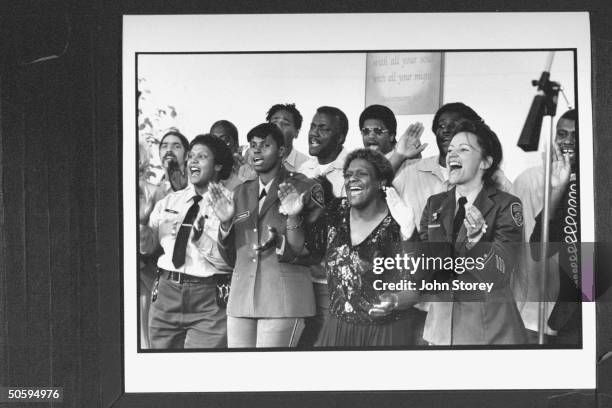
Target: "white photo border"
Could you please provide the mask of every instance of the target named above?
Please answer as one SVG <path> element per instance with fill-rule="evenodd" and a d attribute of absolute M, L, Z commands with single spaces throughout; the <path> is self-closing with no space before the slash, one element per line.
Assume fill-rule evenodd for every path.
<path fill-rule="evenodd" d="M 583 242 L 594 242 L 594 205 L 593 188 L 593 134 L 591 90 L 591 45 L 588 13 L 562 12 L 558 13 L 320 14 L 245 15 L 123 16 L 123 134 L 124 306 L 124 376 L 125 392 L 330 391 L 346 390 L 507 389 L 592 389 L 596 387 L 595 346 L 595 302 L 583 303 L 583 349 L 441 350 L 294 351 L 265 352 L 137 353 L 136 281 L 132 272 L 136 264 L 136 192 L 135 109 L 135 54 L 141 52 L 231 52 L 381 50 L 482 50 L 575 48 L 577 53 L 576 80 L 579 119 L 580 149 L 581 236 Z M 582 255 L 583 270 L 593 270 L 592 256 Z M 568 369 L 577 375 L 568 376 Z M 376 20 L 377 24 L 363 24 Z"/>

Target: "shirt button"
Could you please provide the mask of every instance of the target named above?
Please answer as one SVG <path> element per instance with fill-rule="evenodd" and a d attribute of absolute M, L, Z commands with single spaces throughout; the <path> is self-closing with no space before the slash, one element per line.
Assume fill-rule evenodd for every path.
<path fill-rule="evenodd" d="M 252 262 L 256 262 L 256 258 L 252 258 Z"/>
<path fill-rule="evenodd" d="M 257 229 L 255 228 L 254 227 L 253 232 L 257 232 Z"/>

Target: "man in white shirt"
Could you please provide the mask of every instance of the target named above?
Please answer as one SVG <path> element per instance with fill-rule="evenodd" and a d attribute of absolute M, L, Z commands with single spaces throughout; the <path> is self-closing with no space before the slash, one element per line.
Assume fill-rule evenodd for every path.
<path fill-rule="evenodd" d="M 343 172 L 344 161 L 348 152 L 343 146 L 348 130 L 348 120 L 345 114 L 336 107 L 323 106 L 318 108 L 312 120 L 309 132 L 309 154 L 317 159 L 306 163 L 298 170 L 309 178 L 317 178 L 322 181 L 325 190 L 325 180 L 334 197 L 346 196 Z M 310 267 L 314 290 L 316 305 L 316 315 L 306 319 L 306 325 L 298 346 L 303 347 L 312 347 L 315 343 L 324 321 L 329 312 L 329 293 L 327 285 L 327 278 L 324 262 Z M 326 201 L 331 197 L 325 197 Z"/>

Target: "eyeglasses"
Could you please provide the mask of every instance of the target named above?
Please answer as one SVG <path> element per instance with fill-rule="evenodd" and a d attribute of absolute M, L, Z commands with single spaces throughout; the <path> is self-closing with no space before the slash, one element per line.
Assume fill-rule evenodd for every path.
<path fill-rule="evenodd" d="M 385 133 L 388 133 L 389 131 L 388 129 L 384 129 L 377 127 L 369 128 L 365 127 L 361 129 L 361 133 L 365 136 L 370 134 L 373 133 L 377 136 L 379 136 Z"/>

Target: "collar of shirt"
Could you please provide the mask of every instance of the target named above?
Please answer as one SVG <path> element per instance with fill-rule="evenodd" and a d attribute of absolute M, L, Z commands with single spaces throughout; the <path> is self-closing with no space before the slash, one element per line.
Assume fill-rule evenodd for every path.
<path fill-rule="evenodd" d="M 464 196 L 467 199 L 465 207 L 466 209 L 471 206 L 483 187 L 483 185 L 482 185 L 478 188 L 474 189 Z M 458 207 L 457 203 L 459 198 L 462 197 L 459 193 L 457 189 L 455 187 L 455 200 L 456 208 L 459 208 Z"/>
<path fill-rule="evenodd" d="M 284 158 L 283 163 L 284 164 L 288 164 L 291 168 L 296 168 L 297 154 L 296 148 L 292 148 L 290 153 Z"/>
<path fill-rule="evenodd" d="M 437 177 L 443 182 L 447 180 L 449 177 L 444 175 L 439 164 L 439 155 L 433 156 L 425 158 L 419 161 L 415 164 L 418 171 L 427 172 L 431 173 Z"/>
<path fill-rule="evenodd" d="M 274 180 L 274 178 L 270 180 L 267 184 L 264 185 L 261 180 L 261 178 L 258 178 L 259 188 L 259 194 L 260 196 L 262 191 L 265 187 L 266 193 L 266 194 L 269 193 L 270 189 L 271 186 Z"/>
<path fill-rule="evenodd" d="M 333 170 L 338 170 L 342 171 L 344 166 L 345 159 L 348 154 L 349 153 L 345 147 L 343 147 L 343 148 L 334 161 L 330 163 L 323 173 L 324 174 L 331 172 Z"/>
<path fill-rule="evenodd" d="M 298 171 L 302 173 L 308 177 L 312 178 L 320 176 L 324 176 L 333 171 L 336 170 L 342 171 L 343 169 L 345 159 L 348 154 L 347 148 L 343 148 L 334 161 L 324 165 L 319 164 L 315 157 L 313 160 L 308 160 Z"/>

